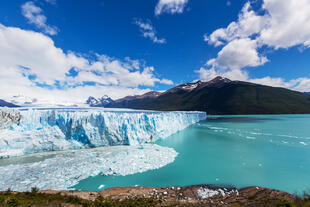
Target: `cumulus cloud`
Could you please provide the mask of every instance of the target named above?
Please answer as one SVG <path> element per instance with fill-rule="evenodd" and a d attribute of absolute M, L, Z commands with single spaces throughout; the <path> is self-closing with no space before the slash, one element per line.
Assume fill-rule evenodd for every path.
<path fill-rule="evenodd" d="M 173 84 L 171 80 L 157 78 L 154 74 L 154 66 L 146 66 L 138 60 L 133 60 L 128 57 L 123 60 L 99 54 L 87 58 L 71 51 L 65 53 L 61 48 L 57 48 L 51 38 L 41 33 L 29 31 L 14 27 L 7 27 L 0 24 L 0 72 L 0 94 L 3 96 L 12 96 L 17 94 L 21 94 L 36 98 L 43 98 L 82 101 L 89 96 L 109 95 L 113 98 L 119 98 L 128 95 L 140 94 L 149 91 L 149 89 L 140 90 L 139 87 L 153 87 L 156 83 L 163 84 Z"/>
<path fill-rule="evenodd" d="M 174 84 L 172 80 L 167 79 L 164 79 L 160 80 L 160 82 L 161 84 L 172 85 Z"/>
<path fill-rule="evenodd" d="M 252 9 L 250 2 L 247 2 L 244 6 L 238 17 L 238 21 L 230 23 L 227 27 L 218 29 L 209 35 L 207 34 L 204 35 L 204 40 L 213 45 L 218 46 L 230 44 L 232 42 L 241 39 L 251 39 L 257 43 L 256 51 L 263 46 L 267 46 L 274 49 L 287 48 L 298 45 L 302 45 L 306 47 L 310 47 L 310 25 L 308 23 L 310 19 L 310 15 L 309 11 L 310 7 L 310 2 L 307 0 L 299 0 L 301 1 L 289 0 L 285 1 L 279 0 L 264 0 L 262 6 L 263 14 L 260 15 Z M 252 46 L 249 50 L 253 50 Z"/>
<path fill-rule="evenodd" d="M 262 43 L 267 45 L 276 49 L 281 48 L 288 48 L 297 45 L 303 45 L 309 48 L 310 44 L 310 27 L 309 23 L 310 19 L 310 0 L 289 0 L 285 1 L 277 0 L 265 0 L 263 5 L 263 9 L 267 10 L 268 25 L 261 30 L 258 38 Z"/>
<path fill-rule="evenodd" d="M 248 1 L 242 9 L 241 13 L 239 15 L 238 20 L 239 21 L 230 23 L 226 28 L 221 28 L 216 30 L 210 35 L 205 34 L 204 36 L 204 40 L 213 45 L 218 46 L 225 44 L 236 39 L 245 38 L 247 38 L 254 34 L 258 33 L 263 30 L 262 29 L 268 25 L 269 19 L 268 21 L 268 16 L 260 16 L 256 14 L 256 12 L 251 9 L 251 5 Z"/>
<path fill-rule="evenodd" d="M 237 80 L 244 81 L 248 80 L 248 73 L 239 69 L 231 70 L 218 71 L 213 68 L 207 69 L 203 67 L 202 67 L 198 70 L 193 71 L 198 74 L 200 80 L 204 81 L 208 81 L 218 76 L 220 76 L 228 78 L 232 80 Z"/>
<path fill-rule="evenodd" d="M 216 68 L 217 67 L 223 69 L 233 69 L 231 70 L 239 69 L 243 68 L 247 66 L 251 66 L 252 67 L 262 65 L 267 62 L 267 58 L 263 56 L 260 56 L 257 51 L 257 42 L 248 38 L 243 38 L 245 39 L 237 39 L 230 42 L 219 52 L 217 58 L 211 59 L 207 62 L 207 65 L 210 65 Z"/>
<path fill-rule="evenodd" d="M 208 70 L 205 68 L 195 71 L 201 79 L 209 79 L 218 75 L 225 76 L 234 79 L 237 77 L 241 80 L 245 80 L 266 85 L 284 87 L 302 91 L 310 91 L 310 79 L 306 77 L 289 80 L 287 81 L 282 78 L 265 77 L 256 79 L 251 79 L 244 68 L 249 67 L 255 67 L 265 64 L 268 60 L 266 56 L 260 53 L 261 48 L 266 47 L 275 50 L 282 48 L 287 49 L 294 46 L 302 46 L 306 48 L 310 47 L 310 26 L 308 23 L 310 20 L 310 1 L 306 0 L 289 0 L 285 1 L 281 0 L 263 0 L 262 5 L 258 12 L 253 9 L 250 2 L 247 2 L 242 9 L 237 20 L 232 22 L 225 28 L 220 28 L 209 34 L 204 34 L 204 40 L 215 47 L 222 47 L 218 53 L 217 57 L 207 61 Z"/>
<path fill-rule="evenodd" d="M 41 29 L 44 33 L 51 35 L 56 35 L 58 32 L 58 28 L 54 26 L 51 26 L 46 23 L 47 19 L 45 15 L 42 14 L 43 12 L 41 8 L 35 5 L 32 1 L 28 1 L 21 6 L 22 11 L 22 15 L 27 19 L 30 24 L 34 24 L 37 28 Z M 56 1 L 48 0 L 51 2 L 55 2 Z"/>
<path fill-rule="evenodd" d="M 310 15 L 309 11 L 310 7 L 310 2 L 307 0 L 298 0 L 300 1 L 290 0 L 285 1 L 279 0 L 264 0 L 262 5 L 263 15 L 257 14 L 251 7 L 250 2 L 247 2 L 239 15 L 238 21 L 230 23 L 227 27 L 218 29 L 210 35 L 205 34 L 204 39 L 211 44 L 218 46 L 239 38 L 245 38 L 249 37 L 258 41 L 261 46 L 265 45 L 275 49 L 283 48 L 287 48 L 298 45 L 303 45 L 309 48 L 310 42 L 310 25 L 306 23 L 310 21 Z"/>
<path fill-rule="evenodd" d="M 162 44 L 166 43 L 166 40 L 163 38 L 159 38 L 156 36 L 156 32 L 157 33 L 150 20 L 148 20 L 145 22 L 139 19 L 135 19 L 134 24 L 138 25 L 140 29 L 140 31 L 145 38 L 149 38 L 150 39 L 155 43 Z"/>
<path fill-rule="evenodd" d="M 179 13 L 183 13 L 185 7 L 188 2 L 188 0 L 159 0 L 155 8 L 155 15 L 159 15 L 163 13 L 168 13 L 172 14 Z"/>

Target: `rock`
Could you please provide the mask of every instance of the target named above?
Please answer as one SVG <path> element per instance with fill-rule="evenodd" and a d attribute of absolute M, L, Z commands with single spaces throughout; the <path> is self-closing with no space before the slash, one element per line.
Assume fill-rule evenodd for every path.
<path fill-rule="evenodd" d="M 168 188 L 140 187 L 118 187 L 106 189 L 99 192 L 81 191 L 57 191 L 49 190 L 40 192 L 53 194 L 60 193 L 64 195 L 73 195 L 84 199 L 95 200 L 98 195 L 102 196 L 104 198 L 123 200 L 122 199 L 138 197 L 143 198 L 154 198 L 153 193 L 157 191 L 159 196 L 155 197 L 155 198 L 161 201 L 162 206 L 211 206 L 227 206 L 260 207 L 265 205 L 268 200 L 268 206 L 276 206 L 281 201 L 285 200 L 293 203 L 297 199 L 294 195 L 281 191 L 260 187 L 261 188 L 253 187 L 244 188 L 239 190 L 232 188 L 227 188 L 221 189 L 203 185 L 197 185 L 193 186 L 189 186 L 180 188 L 176 197 L 175 191 L 172 190 L 172 187 Z M 198 194 L 199 189 L 218 191 L 218 194 L 212 196 L 204 199 L 201 199 Z M 221 196 L 224 191 L 225 197 Z"/>
<path fill-rule="evenodd" d="M 1 109 L 0 112 L 0 129 L 3 129 L 8 128 L 12 125 L 15 124 L 19 124 L 21 118 L 21 114 L 20 114 L 19 110 L 10 109 L 5 107 L 6 108 Z"/>

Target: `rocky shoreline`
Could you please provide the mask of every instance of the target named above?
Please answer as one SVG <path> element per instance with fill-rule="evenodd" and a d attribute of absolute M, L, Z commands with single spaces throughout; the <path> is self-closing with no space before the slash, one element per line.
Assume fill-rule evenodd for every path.
<path fill-rule="evenodd" d="M 100 197 L 104 199 L 121 200 L 135 198 L 153 198 L 158 201 L 158 206 L 219 206 L 236 207 L 241 206 L 246 207 L 269 206 L 275 206 L 284 201 L 291 203 L 295 203 L 297 198 L 296 196 L 282 191 L 269 189 L 262 187 L 249 187 L 240 189 L 232 188 L 220 188 L 208 185 L 193 185 L 195 186 L 179 187 L 167 187 L 163 188 L 151 187 L 117 187 L 105 189 L 99 192 L 93 191 L 66 191 L 46 190 L 40 191 L 41 193 L 52 194 L 59 194 L 67 196 L 73 196 L 87 200 L 94 201 Z"/>

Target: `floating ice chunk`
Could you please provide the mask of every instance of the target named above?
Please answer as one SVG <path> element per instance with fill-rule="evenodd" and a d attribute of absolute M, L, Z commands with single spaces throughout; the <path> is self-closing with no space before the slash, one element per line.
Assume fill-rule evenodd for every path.
<path fill-rule="evenodd" d="M 0 192 L 9 188 L 16 191 L 26 191 L 31 189 L 31 187 L 37 187 L 40 189 L 60 189 L 58 190 L 68 189 L 76 184 L 83 179 L 101 174 L 104 175 L 125 175 L 143 172 L 148 170 L 160 168 L 174 161 L 175 157 L 177 156 L 177 152 L 173 149 L 156 145 L 145 144 L 142 149 L 138 146 L 124 146 L 104 147 L 89 149 L 74 150 L 54 152 L 39 153 L 15 158 L 0 160 Z"/>
<path fill-rule="evenodd" d="M 105 184 L 104 186 L 103 184 L 98 187 L 99 190 L 103 188 L 104 188 Z"/>

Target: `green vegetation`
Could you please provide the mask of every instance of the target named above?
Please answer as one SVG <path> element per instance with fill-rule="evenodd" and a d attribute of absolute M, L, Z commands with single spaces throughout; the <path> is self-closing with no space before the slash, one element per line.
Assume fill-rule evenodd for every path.
<path fill-rule="evenodd" d="M 92 207 L 143 207 L 166 206 L 209 206 L 210 203 L 203 203 L 202 201 L 195 204 L 191 202 L 187 203 L 182 203 L 168 204 L 158 199 L 154 198 L 129 198 L 122 200 L 106 199 L 100 196 L 94 201 L 85 200 L 75 196 L 63 195 L 59 193 L 53 194 L 40 193 L 37 188 L 33 188 L 30 192 L 12 192 L 9 190 L 4 192 L 0 192 L 0 207 L 44 207 L 69 206 Z M 249 206 L 292 207 L 310 207 L 310 197 L 306 194 L 304 198 L 298 198 L 293 202 L 286 201 L 276 202 L 278 204 L 274 205 L 276 200 L 267 200 L 263 202 L 259 201 L 259 204 L 256 203 L 248 199 Z M 247 206 L 236 203 L 229 206 L 231 207 L 238 207 Z"/>
<path fill-rule="evenodd" d="M 33 188 L 31 192 L 17 193 L 9 191 L 3 192 L 0 193 L 0 206 L 7 207 L 28 207 L 33 206 L 40 207 L 69 206 L 94 207 L 151 207 L 156 206 L 161 202 L 152 198 L 131 198 L 125 199 L 121 201 L 120 200 L 104 199 L 101 197 L 99 197 L 94 201 L 85 200 L 74 196 L 61 195 L 60 193 L 56 194 L 51 194 L 41 193 L 37 191 L 38 190 Z"/>

